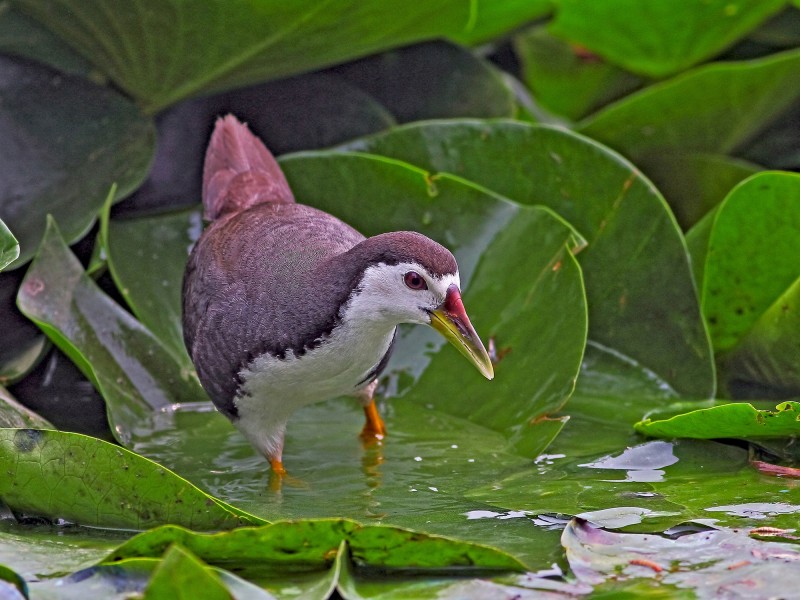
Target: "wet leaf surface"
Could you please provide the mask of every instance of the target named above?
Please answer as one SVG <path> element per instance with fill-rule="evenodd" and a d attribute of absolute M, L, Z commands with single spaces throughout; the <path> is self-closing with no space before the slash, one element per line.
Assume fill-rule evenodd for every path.
<path fill-rule="evenodd" d="M 167 522 L 180 523 L 200 529 L 218 529 L 262 522 L 208 495 L 162 466 L 113 444 L 79 434 L 31 429 L 1 429 L 0 434 L 0 460 L 5 474 L 0 486 L 0 496 L 15 513 L 64 520 L 90 526 L 139 530 Z"/>
<path fill-rule="evenodd" d="M 562 543 L 566 550 L 571 570 L 578 580 L 590 584 L 598 584 L 610 579 L 625 581 L 641 578 L 656 578 L 660 583 L 693 590 L 699 598 L 710 598 L 722 595 L 753 597 L 781 597 L 800 583 L 800 571 L 797 567 L 800 554 L 791 544 L 757 541 L 750 538 L 745 531 L 718 529 L 686 535 L 673 539 L 652 535 L 629 534 L 604 531 L 583 520 L 572 520 L 564 531 Z"/>
<path fill-rule="evenodd" d="M 189 599 L 202 597 L 211 600 L 232 600 L 233 597 L 216 574 L 205 568 L 202 562 L 189 552 L 178 545 L 172 545 L 165 553 L 160 563 L 156 568 L 144 592 L 143 598 L 153 600 L 165 598 L 184 599 Z"/>
<path fill-rule="evenodd" d="M 674 437 L 704 439 L 725 438 L 748 439 L 770 437 L 783 437 L 800 436 L 800 402 L 785 402 L 776 406 L 775 410 L 758 410 L 749 403 L 728 404 L 681 414 L 666 420 L 655 420 L 645 419 L 635 424 L 636 431 L 649 436 L 667 438 Z"/>

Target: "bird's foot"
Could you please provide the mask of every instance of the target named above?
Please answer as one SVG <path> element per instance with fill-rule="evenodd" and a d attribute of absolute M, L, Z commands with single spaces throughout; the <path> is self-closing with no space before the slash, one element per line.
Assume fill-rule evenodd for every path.
<path fill-rule="evenodd" d="M 386 435 L 386 427 L 377 409 L 374 399 L 364 406 L 364 411 L 366 418 L 366 422 L 362 430 L 361 435 L 362 440 L 367 444 L 380 443 Z"/>
<path fill-rule="evenodd" d="M 270 459 L 271 470 L 269 480 L 269 489 L 274 492 L 281 492 L 283 484 L 293 488 L 310 488 L 308 483 L 296 477 L 289 475 L 282 463 L 282 461 L 277 459 Z"/>

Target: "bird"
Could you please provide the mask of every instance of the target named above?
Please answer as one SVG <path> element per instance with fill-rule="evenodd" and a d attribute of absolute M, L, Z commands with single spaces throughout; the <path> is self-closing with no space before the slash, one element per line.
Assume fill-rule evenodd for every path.
<path fill-rule="evenodd" d="M 283 452 L 286 427 L 291 415 L 303 406 L 341 396 L 353 396 L 362 404 L 366 418 L 362 438 L 381 441 L 387 433 L 377 408 L 374 397 L 378 380 L 392 352 L 399 323 L 433 326 L 489 380 L 494 376 L 493 365 L 463 306 L 457 261 L 449 250 L 418 232 L 394 231 L 367 237 L 333 215 L 296 201 L 283 172 L 263 142 L 232 114 L 217 119 L 205 154 L 202 189 L 203 218 L 209 222 L 190 252 L 184 275 L 182 297 L 184 342 L 203 387 L 216 407 L 268 461 L 274 474 L 284 477 Z"/>

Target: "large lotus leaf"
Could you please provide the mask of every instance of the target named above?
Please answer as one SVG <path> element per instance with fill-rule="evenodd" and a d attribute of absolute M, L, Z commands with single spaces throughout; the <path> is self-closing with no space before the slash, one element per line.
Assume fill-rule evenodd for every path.
<path fill-rule="evenodd" d="M 578 131 L 619 151 L 639 164 L 661 160 L 660 155 L 692 152 L 718 153 L 726 154 L 736 149 L 771 121 L 792 106 L 800 96 L 800 88 L 792 84 L 800 77 L 800 51 L 790 51 L 762 58 L 739 62 L 720 62 L 703 66 L 637 92 L 609 106 L 580 123 Z"/>
<path fill-rule="evenodd" d="M 178 403 L 205 399 L 204 393 L 189 372 L 181 369 L 172 356 L 144 326 L 100 290 L 85 273 L 80 263 L 68 249 L 52 220 L 35 260 L 28 271 L 19 292 L 18 303 L 23 313 L 39 325 L 57 346 L 63 350 L 95 385 L 106 400 L 112 431 L 125 444 L 136 436 L 139 426 L 152 411 Z"/>
<path fill-rule="evenodd" d="M 3 100 L 0 110 L 0 131 L 4 140 L 0 153 L 0 216 L 20 242 L 20 257 L 12 264 L 16 268 L 31 259 L 45 230 L 47 214 L 53 215 L 61 225 L 65 239 L 70 243 L 82 237 L 93 223 L 111 184 L 117 181 L 122 197 L 136 188 L 146 174 L 153 153 L 154 133 L 151 121 L 143 116 L 133 104 L 118 93 L 79 77 L 62 74 L 32 62 L 0 57 L 0 94 Z"/>
<path fill-rule="evenodd" d="M 727 382 L 748 382 L 776 390 L 788 396 L 800 392 L 800 378 L 795 359 L 800 326 L 798 301 L 800 269 L 795 258 L 800 252 L 800 238 L 796 235 L 800 224 L 800 174 L 767 172 L 755 175 L 736 187 L 714 213 L 699 223 L 688 236 L 702 288 L 702 304 L 715 348 L 720 353 Z"/>
<path fill-rule="evenodd" d="M 0 15 L 0 50 L 4 54 L 16 55 L 33 59 L 44 63 L 64 72 L 85 75 L 90 71 L 90 63 L 75 52 L 63 41 L 36 21 L 26 15 L 10 4 L 6 2 Z"/>
<path fill-rule="evenodd" d="M 179 523 L 201 530 L 225 529 L 247 524 L 257 524 L 265 522 L 221 502 L 158 464 L 116 445 L 94 438 L 73 433 L 30 429 L 0 429 L 0 462 L 4 476 L 0 482 L 0 497 L 15 513 L 66 520 L 96 527 L 142 529 L 165 523 Z"/>
<path fill-rule="evenodd" d="M 608 532 L 582 520 L 572 520 L 564 530 L 562 540 L 573 575 L 581 582 L 594 585 L 607 581 L 621 582 L 644 578 L 658 579 L 659 585 L 676 585 L 679 589 L 692 590 L 698 598 L 733 597 L 769 598 L 784 597 L 800 583 L 800 569 L 796 569 L 800 554 L 791 544 L 759 541 L 752 538 L 745 532 L 734 529 L 719 529 L 693 533 L 673 539 L 661 536 Z"/>
<path fill-rule="evenodd" d="M 702 2 L 675 2 L 668 0 L 655 0 L 647 2 L 636 0 L 609 0 L 587 3 L 580 0 L 560 0 L 555 18 L 550 27 L 553 33 L 586 47 L 616 64 L 643 75 L 661 77 L 680 71 L 715 55 L 754 29 L 763 21 L 783 8 L 786 0 L 710 0 Z"/>
<path fill-rule="evenodd" d="M 130 4 L 104 0 L 70 0 L 66 2 L 31 0 L 18 0 L 18 5 L 64 39 L 152 112 L 193 95 L 297 74 L 389 48 L 449 35 L 466 35 L 478 39 L 484 31 L 497 34 L 497 27 L 510 28 L 530 17 L 531 3 L 503 3 L 483 13 L 478 4 L 455 0 L 441 0 L 413 5 L 397 0 L 356 0 L 315 4 L 244 0 L 234 3 L 224 0 L 178 0 L 169 4 L 154 0 Z"/>
<path fill-rule="evenodd" d="M 477 117 L 484 118 L 516 116 L 516 107 L 512 91 L 497 68 L 478 58 L 469 50 L 439 40 L 388 52 L 343 65 L 334 70 L 379 101 L 400 122 L 437 118 Z"/>
<path fill-rule="evenodd" d="M 4 387 L 0 386 L 0 428 L 24 428 L 53 429 L 53 427 L 48 421 L 15 400 L 14 398 Z"/>
<path fill-rule="evenodd" d="M 648 162 L 647 175 L 664 195 L 675 213 L 676 218 L 686 231 L 718 205 L 736 185 L 761 169 L 758 165 L 739 159 L 718 154 L 688 153 L 686 154 L 662 155 L 657 162 Z"/>
<path fill-rule="evenodd" d="M 631 92 L 642 84 L 642 79 L 576 46 L 553 36 L 543 24 L 515 36 L 513 41 L 516 55 L 521 63 L 523 81 L 542 105 L 552 111 L 573 120 L 581 118 L 611 101 Z"/>
<path fill-rule="evenodd" d="M 665 420 L 653 420 L 648 418 L 635 424 L 635 428 L 638 432 L 653 437 L 675 437 L 705 439 L 726 438 L 751 439 L 755 438 L 800 436 L 800 402 L 785 402 L 778 405 L 774 411 L 756 409 L 753 405 L 746 403 L 732 403 L 680 414 Z"/>
<path fill-rule="evenodd" d="M 350 144 L 343 149 L 365 150 L 416 164 L 430 171 L 452 173 L 521 203 L 546 205 L 568 220 L 588 240 L 588 247 L 578 255 L 586 283 L 591 339 L 626 354 L 667 380 L 677 390 L 694 398 L 713 395 L 714 379 L 711 352 L 702 320 L 683 239 L 662 197 L 635 167 L 617 155 L 591 141 L 562 130 L 507 121 L 441 121 L 407 126 Z"/>

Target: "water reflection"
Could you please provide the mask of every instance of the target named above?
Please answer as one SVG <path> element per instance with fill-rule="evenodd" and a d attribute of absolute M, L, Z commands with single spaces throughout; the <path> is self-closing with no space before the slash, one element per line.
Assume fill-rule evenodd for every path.
<path fill-rule="evenodd" d="M 651 441 L 627 449 L 618 455 L 607 455 L 593 462 L 580 464 L 577 466 L 595 469 L 626 470 L 626 478 L 621 480 L 602 480 L 610 482 L 659 482 L 664 481 L 664 472 L 662 468 L 675 464 L 680 459 L 673 453 L 674 446 L 671 442 L 657 441 Z"/>

